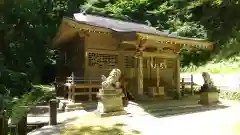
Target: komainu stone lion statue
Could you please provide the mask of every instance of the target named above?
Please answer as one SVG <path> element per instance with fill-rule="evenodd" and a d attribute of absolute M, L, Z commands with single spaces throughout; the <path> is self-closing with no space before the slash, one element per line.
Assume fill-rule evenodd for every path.
<path fill-rule="evenodd" d="M 102 80 L 102 84 L 101 82 L 102 88 L 103 89 L 113 89 L 118 88 L 120 87 L 120 83 L 119 80 L 121 76 L 121 71 L 119 69 L 115 68 L 110 72 L 110 73 L 108 77 L 105 77 L 103 74 L 101 78 Z"/>
<path fill-rule="evenodd" d="M 204 82 L 204 84 L 208 85 L 209 87 L 213 87 L 214 85 L 214 83 L 211 78 L 209 73 L 205 72 L 203 72 L 202 75 Z"/>
<path fill-rule="evenodd" d="M 211 78 L 209 73 L 205 72 L 203 72 L 202 75 L 204 82 L 203 86 L 201 88 L 201 92 L 208 91 L 218 91 L 215 85 L 214 84 L 213 80 Z"/>

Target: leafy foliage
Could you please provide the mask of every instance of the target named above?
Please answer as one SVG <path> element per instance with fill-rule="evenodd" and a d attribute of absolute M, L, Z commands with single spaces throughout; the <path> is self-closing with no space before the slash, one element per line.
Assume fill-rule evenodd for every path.
<path fill-rule="evenodd" d="M 239 102 L 240 98 L 240 92 L 229 92 L 225 91 L 227 92 L 222 92 L 219 94 L 220 98 L 230 100 L 238 100 Z"/>
<path fill-rule="evenodd" d="M 21 118 L 30 108 L 27 108 L 27 106 L 44 105 L 46 105 L 49 101 L 51 99 L 55 97 L 55 94 L 52 87 L 48 86 L 43 86 L 40 85 L 32 87 L 31 92 L 23 94 L 22 96 L 18 98 L 14 98 L 8 95 L 0 95 L 0 110 L 7 110 L 8 116 L 11 117 L 11 122 L 14 123 L 18 122 Z"/>

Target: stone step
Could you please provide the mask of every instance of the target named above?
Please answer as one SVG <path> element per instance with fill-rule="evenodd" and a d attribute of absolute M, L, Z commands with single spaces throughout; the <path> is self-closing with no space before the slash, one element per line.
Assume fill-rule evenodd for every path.
<path fill-rule="evenodd" d="M 222 109 L 226 106 L 217 105 L 207 106 L 197 105 L 195 105 L 190 106 L 183 106 L 175 107 L 159 108 L 147 110 L 147 112 L 156 117 L 163 117 L 173 115 L 187 114 L 199 112 L 213 110 L 218 109 Z"/>
<path fill-rule="evenodd" d="M 71 108 L 75 108 L 84 106 L 83 105 L 83 103 L 73 103 L 69 104 L 66 104 L 66 107 Z"/>
<path fill-rule="evenodd" d="M 92 102 L 90 103 L 81 103 L 67 104 L 66 105 L 65 111 L 69 111 L 67 112 L 71 111 L 78 110 L 84 110 L 82 109 L 86 110 L 91 109 L 95 109 L 97 107 L 97 103 L 96 102 Z"/>
<path fill-rule="evenodd" d="M 84 110 L 89 109 L 95 109 L 97 106 L 97 102 L 91 101 L 93 102 L 84 102 L 74 103 L 68 100 L 60 99 L 59 106 L 59 110 L 68 111 L 66 112 L 77 110 L 81 110 L 86 109 Z"/>
<path fill-rule="evenodd" d="M 157 108 L 152 108 L 154 107 L 146 109 L 145 108 L 146 111 L 152 113 L 156 112 L 160 112 L 165 111 L 163 112 L 169 111 L 182 110 L 186 109 L 195 108 L 203 107 L 203 106 L 199 104 L 195 104 L 193 105 L 189 105 L 175 106 L 166 106 L 168 107 L 164 106 L 166 107 L 162 106 L 158 106 Z"/>
<path fill-rule="evenodd" d="M 79 110 L 83 110 L 85 108 L 83 107 L 68 108 L 66 106 L 65 111 L 66 112 L 67 112 Z"/>
<path fill-rule="evenodd" d="M 174 100 L 173 102 L 172 101 L 168 102 L 161 102 L 151 103 L 147 104 L 149 103 L 140 104 L 132 102 L 129 102 L 129 105 L 137 106 L 141 107 L 145 110 L 150 110 L 158 108 L 162 109 L 160 108 L 168 108 L 166 107 L 170 108 L 173 107 L 188 106 L 193 106 L 200 105 L 196 102 L 198 101 L 191 103 L 193 102 L 188 102 L 184 103 L 180 102 L 182 103 L 179 103 L 180 101 L 175 102 Z"/>

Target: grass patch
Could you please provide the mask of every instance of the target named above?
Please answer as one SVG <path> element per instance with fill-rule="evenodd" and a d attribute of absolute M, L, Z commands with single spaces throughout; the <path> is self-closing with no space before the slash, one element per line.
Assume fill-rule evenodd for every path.
<path fill-rule="evenodd" d="M 223 91 L 225 92 L 220 92 L 219 97 L 222 99 L 232 100 L 236 100 L 240 101 L 240 92 L 233 92 L 229 91 L 231 92 L 227 91 Z"/>
<path fill-rule="evenodd" d="M 240 64 L 240 56 L 236 56 L 228 59 L 223 59 L 220 61 L 215 60 L 211 61 L 204 65 L 198 67 L 194 65 L 190 64 L 190 65 L 181 69 L 181 72 L 184 73 L 196 73 L 209 72 L 214 74 L 221 73 L 240 73 L 240 68 L 239 70 Z"/>
<path fill-rule="evenodd" d="M 128 127 L 124 124 L 119 123 L 109 126 L 96 125 L 88 126 L 77 126 L 70 128 L 64 130 L 60 135 L 139 135 L 140 133 L 139 131 L 135 130 L 129 130 L 125 127 Z"/>

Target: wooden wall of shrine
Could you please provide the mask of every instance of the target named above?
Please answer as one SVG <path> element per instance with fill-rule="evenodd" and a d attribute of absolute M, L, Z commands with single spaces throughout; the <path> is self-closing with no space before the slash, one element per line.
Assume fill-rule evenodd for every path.
<path fill-rule="evenodd" d="M 119 68 L 122 72 L 130 84 L 129 83 L 129 88 L 133 93 L 137 92 L 137 59 L 134 57 L 135 51 L 123 51 L 127 45 L 120 44 L 115 40 L 113 39 L 111 35 L 103 34 L 93 33 L 85 38 L 85 42 L 87 54 L 86 60 L 85 67 L 86 76 L 90 78 L 98 78 L 102 75 L 108 76 L 109 72 L 114 68 Z M 162 68 L 159 70 L 160 80 L 160 86 L 164 86 L 166 88 L 173 88 L 175 66 L 176 60 L 172 59 L 154 58 L 154 63 L 161 63 L 166 62 L 167 68 Z M 144 88 L 146 91 L 148 86 L 157 86 L 157 76 L 156 72 L 157 72 L 156 68 L 151 68 L 150 58 L 144 58 Z M 136 46 L 128 45 L 134 48 Z"/>
<path fill-rule="evenodd" d="M 87 36 L 80 38 L 79 34 L 70 41 L 61 46 L 59 50 L 60 56 L 57 62 L 58 67 L 58 77 L 64 79 L 69 76 L 70 76 L 73 71 L 76 77 L 80 77 L 88 79 L 100 79 L 102 75 L 108 76 L 110 71 L 114 68 L 119 68 L 122 72 L 129 83 L 128 88 L 133 94 L 137 94 L 137 60 L 134 56 L 136 50 L 130 51 L 125 51 L 123 50 L 130 47 L 135 48 L 135 45 L 125 44 L 119 44 L 119 42 L 113 38 L 111 34 L 91 33 Z M 174 59 L 152 58 L 146 57 L 143 59 L 143 63 L 144 83 L 144 90 L 147 90 L 148 87 L 152 87 L 157 86 L 157 69 L 151 66 L 151 60 L 154 59 L 154 64 L 166 62 L 167 68 L 160 68 L 159 72 L 160 78 L 160 85 L 166 88 L 170 88 L 174 87 L 174 78 L 175 64 L 176 60 Z"/>
<path fill-rule="evenodd" d="M 80 38 L 77 34 L 73 39 L 61 45 L 58 49 L 58 55 L 59 57 L 57 59 L 57 78 L 61 80 L 61 81 L 65 81 L 66 77 L 72 76 L 71 75 L 73 71 L 76 76 L 84 76 L 84 62 L 85 60 L 84 55 L 85 51 L 84 47 L 84 38 Z"/>

